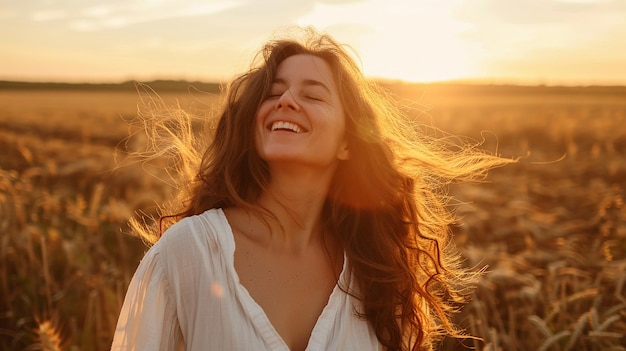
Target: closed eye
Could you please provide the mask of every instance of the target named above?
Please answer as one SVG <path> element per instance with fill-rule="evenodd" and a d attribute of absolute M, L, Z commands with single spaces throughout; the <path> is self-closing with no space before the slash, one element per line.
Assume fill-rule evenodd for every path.
<path fill-rule="evenodd" d="M 276 93 L 274 94 L 270 94 L 265 98 L 268 99 L 274 99 L 279 98 L 283 95 L 281 94 Z"/>
<path fill-rule="evenodd" d="M 323 102 L 325 100 L 321 98 L 316 96 L 303 96 L 307 99 L 317 101 Z"/>

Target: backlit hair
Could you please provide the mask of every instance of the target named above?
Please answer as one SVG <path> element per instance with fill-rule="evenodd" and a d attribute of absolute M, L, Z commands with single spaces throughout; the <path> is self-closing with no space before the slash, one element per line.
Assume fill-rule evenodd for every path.
<path fill-rule="evenodd" d="M 355 311 L 367 319 L 382 344 L 389 350 L 413 350 L 430 349 L 434 341 L 444 335 L 461 336 L 450 320 L 452 314 L 464 300 L 471 275 L 460 267 L 457 254 L 453 249 L 449 225 L 455 220 L 449 210 L 445 186 L 454 181 L 482 179 L 488 169 L 513 162 L 478 150 L 475 146 L 445 138 L 430 136 L 424 126 L 401 112 L 396 102 L 374 83 L 365 79 L 361 71 L 347 51 L 330 37 L 307 29 L 301 39 L 279 39 L 268 42 L 261 51 L 251 69 L 233 80 L 228 87 L 208 147 L 199 150 L 198 138 L 206 139 L 206 134 L 194 138 L 187 113 L 176 114 L 174 131 L 171 123 L 151 121 L 153 136 L 164 135 L 156 129 L 164 129 L 174 142 L 160 144 L 178 156 L 184 173 L 179 200 L 165 210 L 158 233 L 140 226 L 134 227 L 146 237 L 154 238 L 175 221 L 215 208 L 239 207 L 262 213 L 254 204 L 269 183 L 270 177 L 267 164 L 260 157 L 255 146 L 255 117 L 269 90 L 280 63 L 291 55 L 308 54 L 323 58 L 330 65 L 344 110 L 350 159 L 340 162 L 323 209 L 323 222 L 330 236 L 345 252 L 354 278 L 358 283 L 358 290 L 350 291 L 345 287 L 340 288 L 362 301 L 363 309 Z M 153 115 L 144 118 L 159 118 Z"/>

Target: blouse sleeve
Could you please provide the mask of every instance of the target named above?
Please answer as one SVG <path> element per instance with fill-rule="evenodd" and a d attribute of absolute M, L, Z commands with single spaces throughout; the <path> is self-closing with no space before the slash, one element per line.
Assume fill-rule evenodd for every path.
<path fill-rule="evenodd" d="M 161 261 L 157 243 L 146 254 L 139 265 L 131 281 L 120 313 L 112 344 L 111 350 L 145 350 L 149 351 L 158 350 L 182 350 L 182 338 L 177 317 L 175 300 L 171 293 L 165 270 Z"/>

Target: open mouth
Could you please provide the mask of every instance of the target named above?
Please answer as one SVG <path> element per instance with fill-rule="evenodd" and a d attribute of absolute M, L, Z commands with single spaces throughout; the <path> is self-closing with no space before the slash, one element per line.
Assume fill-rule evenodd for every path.
<path fill-rule="evenodd" d="M 306 130 L 300 126 L 296 124 L 291 122 L 281 121 L 277 121 L 272 123 L 269 129 L 272 131 L 287 131 L 295 133 L 302 133 L 306 132 Z"/>

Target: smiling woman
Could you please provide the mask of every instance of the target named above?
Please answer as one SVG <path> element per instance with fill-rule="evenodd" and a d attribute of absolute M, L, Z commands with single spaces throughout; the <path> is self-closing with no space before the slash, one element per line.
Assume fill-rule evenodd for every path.
<path fill-rule="evenodd" d="M 279 166 L 293 168 L 300 166 L 316 166 L 326 168 L 327 183 L 329 184 L 335 171 L 337 160 L 346 160 L 348 156 L 348 148 L 345 138 L 345 118 L 342 105 L 333 76 L 332 70 L 328 63 L 318 56 L 299 54 L 288 57 L 280 63 L 268 97 L 261 105 L 257 113 L 257 121 L 258 127 L 256 137 L 257 150 L 270 168 Z M 322 185 L 319 189 L 327 189 L 328 185 Z M 314 174 L 318 181 L 319 174 Z"/>
<path fill-rule="evenodd" d="M 137 227 L 139 233 L 156 242 L 142 260 L 130 284 L 115 334 L 112 350 L 172 350 L 428 350 L 441 335 L 462 336 L 450 322 L 450 315 L 464 298 L 460 292 L 468 285 L 467 274 L 457 266 L 457 254 L 451 250 L 448 226 L 453 221 L 440 188 L 453 180 L 481 178 L 489 168 L 513 162 L 477 151 L 465 145 L 455 149 L 445 140 L 432 139 L 418 130 L 374 84 L 366 80 L 350 56 L 330 37 L 307 29 L 300 39 L 287 38 L 268 42 L 252 68 L 231 82 L 208 148 L 197 149 L 194 139 L 167 128 L 172 124 L 153 121 L 160 116 L 150 113 L 148 124 L 162 125 L 166 132 L 147 130 L 155 135 L 169 135 L 183 165 L 194 165 L 191 172 L 183 175 L 180 197 L 161 219 L 159 230 Z M 181 121 L 183 131 L 192 130 L 185 120 Z"/>

